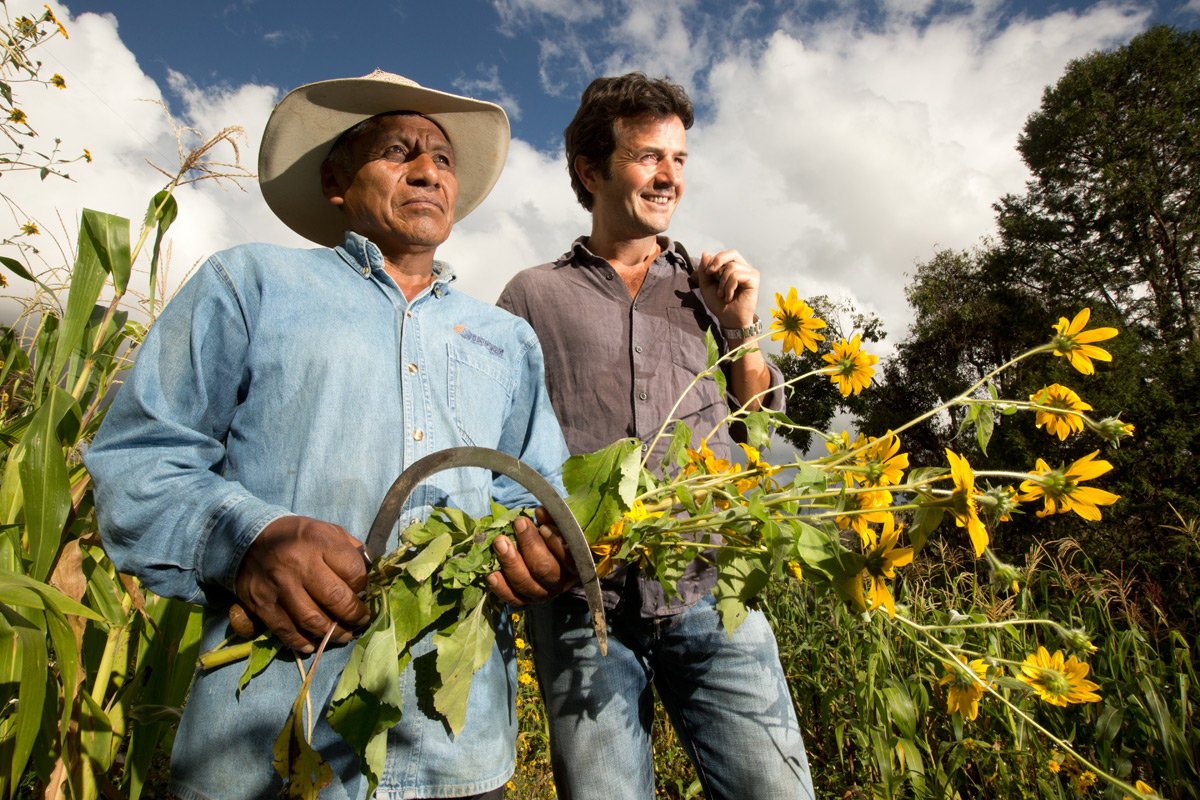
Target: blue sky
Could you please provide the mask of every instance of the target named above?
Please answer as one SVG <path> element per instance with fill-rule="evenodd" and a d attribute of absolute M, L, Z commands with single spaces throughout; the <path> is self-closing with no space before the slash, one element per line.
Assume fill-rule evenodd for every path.
<path fill-rule="evenodd" d="M 668 75 L 688 88 L 700 111 L 689 137 L 688 184 L 670 231 L 693 252 L 737 247 L 764 275 L 760 316 L 767 317 L 775 291 L 839 296 L 882 316 L 894 342 L 911 319 L 903 295 L 906 274 L 941 247 L 970 248 L 994 232 L 992 204 L 1005 193 L 1021 191 L 1029 176 L 1013 149 L 1022 124 L 1071 59 L 1121 44 L 1159 20 L 1190 29 L 1200 24 L 1200 2 L 1038 3 L 902 0 L 865 4 L 848 0 L 725 2 L 710 0 L 459 0 L 390 3 L 245 0 L 230 3 L 50 2 L 72 37 L 53 40 L 38 51 L 48 73 L 63 74 L 67 90 L 22 89 L 21 105 L 40 132 L 62 137 L 64 153 L 88 148 L 95 160 L 71 167 L 73 183 L 6 175 L 10 229 L 36 218 L 44 234 L 69 243 L 70 221 L 85 206 L 137 217 L 164 180 L 147 162 L 171 169 L 178 145 L 158 101 L 168 106 L 176 122 L 210 134 L 232 124 L 246 129 L 241 158 L 253 170 L 263 125 L 274 103 L 290 88 L 315 80 L 365 74 L 379 66 L 427 85 L 497 101 L 510 112 L 514 138 L 506 171 L 490 197 L 456 229 L 439 253 L 459 271 L 459 287 L 490 302 L 518 269 L 552 259 L 588 228 L 588 215 L 574 202 L 561 158 L 561 132 L 588 80 L 633 69 Z M 252 181 L 243 188 L 202 184 L 180 189 L 168 289 L 178 285 L 201 258 L 215 250 L 253 240 L 305 245 L 270 215 Z M 42 13 L 41 0 L 7 0 L 9 14 Z M 70 244 L 51 246 L 47 237 L 43 253 L 50 268 Z"/>
<path fill-rule="evenodd" d="M 482 0 L 393 1 L 359 0 L 343 5 L 352 13 L 333 14 L 328 0 L 247 0 L 189 4 L 184 15 L 176 2 L 147 3 L 142 0 L 78 0 L 67 4 L 72 12 L 111 13 L 117 18 L 122 41 L 133 51 L 146 74 L 165 86 L 168 70 L 178 71 L 203 86 L 257 83 L 289 88 L 321 79 L 366 74 L 377 67 L 405 75 L 427 86 L 473 94 L 506 105 L 512 119 L 514 135 L 540 146 L 554 147 L 584 86 L 612 56 L 613 19 L 619 17 L 622 3 Z M 736 2 L 705 0 L 685 5 L 682 17 L 695 39 L 715 56 L 727 48 L 755 47 L 777 29 L 801 31 L 834 21 L 849 23 L 867 30 L 885 30 L 894 18 L 885 4 L 825 2 Z M 1095 2 L 1005 2 L 989 13 L 997 32 L 1015 17 L 1039 18 L 1060 12 L 1078 13 Z M 1198 15 L 1186 12 L 1187 2 L 1151 4 L 1151 20 L 1193 28 Z M 934 2 L 913 4 L 917 25 L 961 13 L 968 3 Z M 708 60 L 694 73 L 679 76 L 693 93 L 702 85 Z"/>

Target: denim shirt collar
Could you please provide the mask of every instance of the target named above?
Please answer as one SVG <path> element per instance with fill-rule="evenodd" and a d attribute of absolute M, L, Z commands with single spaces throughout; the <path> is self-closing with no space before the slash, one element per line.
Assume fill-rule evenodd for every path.
<path fill-rule="evenodd" d="M 383 256 L 378 246 L 362 235 L 353 231 L 347 231 L 343 244 L 334 249 L 348 266 L 364 278 L 370 278 L 372 274 L 386 275 Z M 433 280 L 430 293 L 439 298 L 450 290 L 449 284 L 458 278 L 451 265 L 436 259 L 433 263 Z"/>

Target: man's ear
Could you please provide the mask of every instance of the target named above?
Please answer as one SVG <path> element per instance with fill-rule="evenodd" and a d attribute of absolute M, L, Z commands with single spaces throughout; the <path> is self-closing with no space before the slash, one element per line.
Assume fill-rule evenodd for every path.
<path fill-rule="evenodd" d="M 344 203 L 345 187 L 340 177 L 341 170 L 337 169 L 330 161 L 324 161 L 321 166 L 320 173 L 322 192 L 330 203 L 339 206 Z"/>
<path fill-rule="evenodd" d="M 574 160 L 574 169 L 584 187 L 591 193 L 595 194 L 597 190 L 597 171 L 591 161 L 583 155 L 577 155 Z"/>

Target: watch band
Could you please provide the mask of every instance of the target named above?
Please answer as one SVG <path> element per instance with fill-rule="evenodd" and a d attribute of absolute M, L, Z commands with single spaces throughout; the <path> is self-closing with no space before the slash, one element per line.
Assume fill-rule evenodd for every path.
<path fill-rule="evenodd" d="M 753 323 L 749 327 L 735 328 L 721 328 L 721 333 L 725 339 L 749 339 L 762 333 L 762 321 L 755 315 Z"/>

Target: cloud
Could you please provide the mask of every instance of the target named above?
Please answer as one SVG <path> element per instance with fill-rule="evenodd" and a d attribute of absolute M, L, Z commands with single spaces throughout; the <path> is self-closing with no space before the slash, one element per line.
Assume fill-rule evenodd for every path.
<path fill-rule="evenodd" d="M 492 4 L 501 20 L 499 30 L 507 35 L 514 35 L 517 29 L 526 26 L 533 20 L 548 17 L 561 22 L 576 23 L 597 18 L 603 11 L 603 3 L 596 0 L 492 0 Z"/>
<path fill-rule="evenodd" d="M 499 70 L 495 64 L 488 67 L 480 66 L 479 70 L 481 77 L 473 79 L 460 77 L 453 82 L 454 87 L 464 95 L 492 101 L 503 107 L 511 118 L 515 120 L 521 120 L 521 109 L 517 98 L 503 86 L 499 76 Z"/>
<path fill-rule="evenodd" d="M 1000 21 L 993 3 L 979 3 L 940 15 L 921 3 L 891 2 L 869 26 L 847 9 L 818 19 L 776 14 L 773 2 L 754 5 L 724 21 L 706 15 L 702 3 L 617 0 L 571 6 L 549 0 L 496 2 L 500 17 L 526 15 L 530 26 L 555 24 L 560 36 L 541 35 L 543 81 L 574 95 L 568 81 L 636 67 L 685 79 L 701 111 L 689 137 L 688 187 L 670 232 L 694 252 L 737 247 L 765 276 L 760 316 L 767 319 L 774 292 L 795 284 L 801 293 L 845 296 L 882 315 L 895 341 L 910 318 L 903 294 L 906 273 L 940 247 L 969 247 L 993 230 L 992 203 L 1006 192 L 1021 191 L 1028 176 L 1013 147 L 1025 119 L 1071 59 L 1125 41 L 1146 25 L 1148 12 L 1113 6 Z M 7 173 L 2 189 L 25 205 L 4 221 L 12 231 L 28 217 L 53 230 L 56 208 L 71 226 L 81 207 L 92 207 L 137 218 L 166 179 L 145 163 L 146 157 L 169 170 L 178 162 L 176 139 L 159 106 L 135 99 L 168 100 L 182 123 L 213 133 L 235 123 L 247 129 L 242 161 L 254 169 L 262 127 L 280 91 L 270 86 L 203 86 L 175 73 L 162 88 L 144 74 L 120 38 L 112 15 L 83 14 L 72 20 L 60 5 L 51 5 L 70 30 L 70 42 L 54 41 L 41 51 L 47 73 L 59 72 L 67 79 L 67 91 L 22 86 L 23 107 L 40 132 L 62 136 L 64 153 L 90 148 L 95 163 L 71 165 L 73 183 Z M 505 173 L 489 199 L 459 226 L 438 253 L 460 272 L 459 289 L 491 301 L 517 270 L 554 258 L 591 224 L 571 194 L 561 152 L 545 152 L 515 139 Z M 179 189 L 180 218 L 173 232 L 172 280 L 177 281 L 205 254 L 248 240 L 309 246 L 270 215 L 253 182 L 243 191 L 206 183 Z M 495 91 L 511 109 L 514 99 L 491 67 L 455 86 L 464 91 Z M 12 0 L 12 14 L 39 12 L 39 2 Z M 595 14 L 604 12 L 576 25 L 562 25 L 570 14 Z"/>

